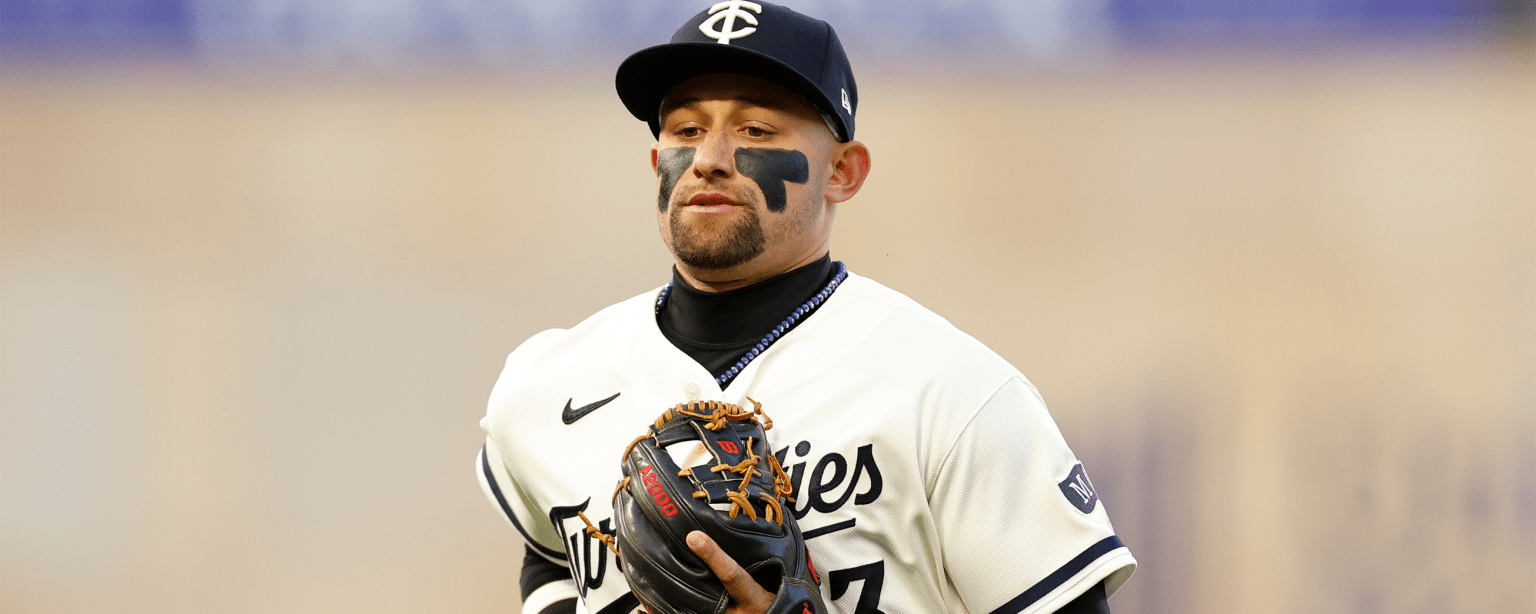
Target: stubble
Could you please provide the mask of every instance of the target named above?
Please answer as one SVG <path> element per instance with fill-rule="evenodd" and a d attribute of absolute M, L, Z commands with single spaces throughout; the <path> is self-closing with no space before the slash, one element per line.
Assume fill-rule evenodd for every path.
<path fill-rule="evenodd" d="M 672 251 L 678 260 L 691 267 L 704 270 L 721 270 L 747 263 L 763 253 L 766 247 L 766 238 L 761 222 L 755 209 L 749 206 L 743 208 L 742 214 L 728 226 L 715 230 L 701 228 L 683 221 L 681 213 L 682 207 L 675 205 L 670 208 L 668 220 Z"/>

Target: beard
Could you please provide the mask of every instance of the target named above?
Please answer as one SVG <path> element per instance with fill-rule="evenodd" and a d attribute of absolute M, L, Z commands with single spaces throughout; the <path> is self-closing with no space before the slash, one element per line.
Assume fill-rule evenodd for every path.
<path fill-rule="evenodd" d="M 707 270 L 725 269 L 747 263 L 764 252 L 766 245 L 766 237 L 756 210 L 747 206 L 739 218 L 728 226 L 714 231 L 689 226 L 681 220 L 680 207 L 672 206 L 668 220 L 672 251 L 678 260 L 692 267 Z"/>

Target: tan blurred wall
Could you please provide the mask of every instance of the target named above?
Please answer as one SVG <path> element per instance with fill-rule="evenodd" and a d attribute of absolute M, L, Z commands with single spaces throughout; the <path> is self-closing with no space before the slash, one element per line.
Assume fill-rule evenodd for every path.
<path fill-rule="evenodd" d="M 1536 609 L 1536 107 L 1530 54 L 1452 53 L 1242 61 L 1149 61 L 1079 74 L 1003 78 L 875 71 L 862 77 L 861 138 L 874 149 L 875 172 L 861 195 L 841 209 L 833 256 L 936 309 L 1016 363 L 1041 389 L 1143 566 L 1112 603 L 1116 612 L 1486 612 Z M 481 496 L 472 474 L 483 404 L 505 354 L 538 329 L 572 324 L 600 307 L 666 282 L 669 259 L 655 236 L 645 128 L 622 113 L 605 74 L 371 79 L 131 69 L 62 72 L 8 66 L 0 87 L 0 609 L 6 612 L 504 612 L 516 607 L 520 540 Z"/>

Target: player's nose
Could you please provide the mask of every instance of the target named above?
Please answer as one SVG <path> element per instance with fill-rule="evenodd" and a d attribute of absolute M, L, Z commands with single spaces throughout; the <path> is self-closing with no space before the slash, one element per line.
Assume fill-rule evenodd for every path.
<path fill-rule="evenodd" d="M 700 176 L 709 177 L 729 177 L 735 173 L 734 156 L 734 147 L 727 135 L 717 131 L 713 131 L 698 142 L 694 162 L 694 169 Z"/>

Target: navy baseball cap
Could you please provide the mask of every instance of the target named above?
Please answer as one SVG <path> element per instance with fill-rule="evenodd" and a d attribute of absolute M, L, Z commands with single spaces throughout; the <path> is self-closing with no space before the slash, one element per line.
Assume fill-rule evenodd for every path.
<path fill-rule="evenodd" d="M 660 135 L 659 114 L 662 102 L 673 88 L 696 76 L 714 73 L 737 74 L 761 78 L 797 93 L 822 112 L 838 141 L 852 141 L 858 94 L 852 70 L 835 31 L 828 23 L 771 3 L 729 0 L 716 3 L 690 19 L 673 36 L 670 43 L 644 49 L 629 56 L 617 70 L 616 85 L 620 98 L 632 115 L 648 123 L 655 137 Z"/>

